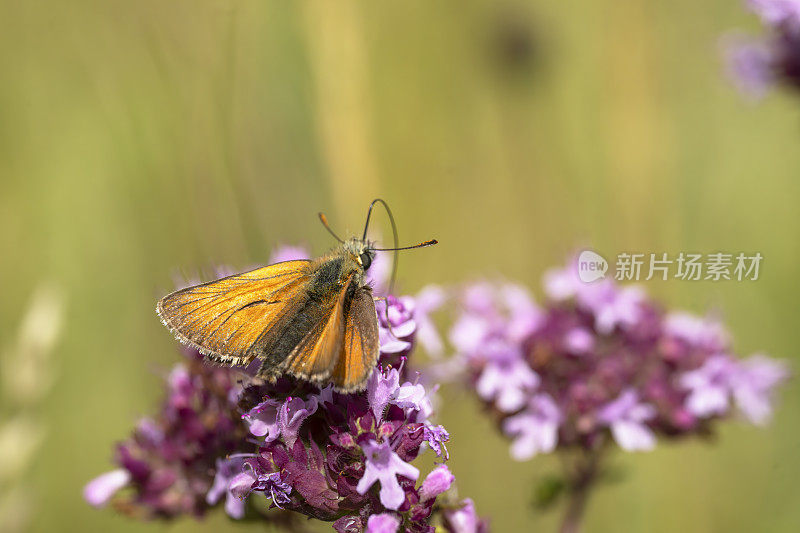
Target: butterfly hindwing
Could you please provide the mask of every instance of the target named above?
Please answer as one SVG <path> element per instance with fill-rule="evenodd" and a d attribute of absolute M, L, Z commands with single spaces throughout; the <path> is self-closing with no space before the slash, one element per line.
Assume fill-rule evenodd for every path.
<path fill-rule="evenodd" d="M 163 323 L 183 342 L 197 349 L 211 359 L 229 364 L 245 364 L 259 353 L 254 348 L 264 332 L 270 330 L 285 316 L 302 303 L 309 278 L 308 266 L 311 262 L 304 260 L 293 260 L 279 263 L 177 291 L 159 301 L 157 311 Z"/>
<path fill-rule="evenodd" d="M 345 318 L 344 337 L 338 360 L 330 378 L 337 390 L 345 392 L 350 392 L 363 389 L 378 359 L 380 344 L 379 339 L 377 314 L 371 288 L 366 285 L 357 289 L 353 295 Z"/>

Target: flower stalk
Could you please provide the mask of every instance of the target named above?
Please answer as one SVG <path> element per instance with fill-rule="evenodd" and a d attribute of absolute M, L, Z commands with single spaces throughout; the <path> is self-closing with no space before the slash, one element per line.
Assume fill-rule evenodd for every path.
<path fill-rule="evenodd" d="M 567 475 L 567 504 L 559 531 L 563 533 L 580 533 L 588 500 L 593 490 L 596 486 L 600 475 L 601 461 L 604 451 L 604 447 L 581 453 L 576 459 L 574 464 Z"/>

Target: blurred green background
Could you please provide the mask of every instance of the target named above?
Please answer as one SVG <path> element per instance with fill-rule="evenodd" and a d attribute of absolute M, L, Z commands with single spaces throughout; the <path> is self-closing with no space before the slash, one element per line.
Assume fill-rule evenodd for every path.
<path fill-rule="evenodd" d="M 172 288 L 175 271 L 202 272 L 219 263 L 242 267 L 266 261 L 275 243 L 308 243 L 317 254 L 333 244 L 315 216 L 322 209 L 341 234 L 360 229 L 369 199 L 381 195 L 394 209 L 404 244 L 436 237 L 440 246 L 402 255 L 400 285 L 410 293 L 431 282 L 452 283 L 489 273 L 519 280 L 539 291 L 541 274 L 583 244 L 612 257 L 619 252 L 761 252 L 765 259 L 758 282 L 646 282 L 645 288 L 669 306 L 722 313 L 742 354 L 759 350 L 800 363 L 796 350 L 800 251 L 800 117 L 797 100 L 779 93 L 754 106 L 736 94 L 722 74 L 717 39 L 731 28 L 757 29 L 738 0 L 650 2 L 385 1 L 124 1 L 0 2 L 0 11 L 0 349 L 12 348 L 33 291 L 45 281 L 57 284 L 65 298 L 64 331 L 41 371 L 55 380 L 46 397 L 26 411 L 43 437 L 24 473 L 13 514 L 33 531 L 264 530 L 212 516 L 203 523 L 142 524 L 87 506 L 80 497 L 83 483 L 109 469 L 112 445 L 161 400 L 161 375 L 179 359 L 175 343 L 153 314 L 154 301 Z M 800 391 L 794 381 L 784 389 L 774 423 L 762 431 L 736 422 L 725 424 L 717 441 L 660 445 L 654 453 L 616 455 L 625 480 L 602 489 L 589 504 L 586 531 L 796 531 L 800 522 Z M 452 434 L 451 455 L 460 495 L 472 497 L 497 531 L 554 531 L 559 515 L 531 508 L 533 482 L 558 468 L 550 456 L 516 464 L 470 395 L 448 389 L 440 418 Z M 5 439 L 1 454 L 17 452 L 31 443 Z M 4 417 L 23 411 L 4 395 Z"/>

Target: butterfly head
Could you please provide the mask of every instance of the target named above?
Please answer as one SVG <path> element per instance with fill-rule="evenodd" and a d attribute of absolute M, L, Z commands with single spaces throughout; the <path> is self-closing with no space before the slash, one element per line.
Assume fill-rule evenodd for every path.
<path fill-rule="evenodd" d="M 354 256 L 364 271 L 369 269 L 375 257 L 376 253 L 372 242 L 353 237 L 344 243 L 344 248 Z"/>
<path fill-rule="evenodd" d="M 343 250 L 351 255 L 363 272 L 369 269 L 375 257 L 375 252 L 391 251 L 395 253 L 392 269 L 390 288 L 390 293 L 396 275 L 398 251 L 424 247 L 437 244 L 436 239 L 423 242 L 413 246 L 399 247 L 396 225 L 390 209 L 384 200 L 379 198 L 372 201 L 369 206 L 363 233 L 361 238 L 354 237 L 346 241 L 339 238 L 329 225 L 327 219 L 323 213 L 319 213 L 319 217 L 323 225 L 333 237 L 341 243 Z M 376 248 L 373 242 L 367 240 L 370 218 L 373 207 L 377 204 L 381 204 L 386 210 L 391 224 L 394 246 L 390 248 Z"/>

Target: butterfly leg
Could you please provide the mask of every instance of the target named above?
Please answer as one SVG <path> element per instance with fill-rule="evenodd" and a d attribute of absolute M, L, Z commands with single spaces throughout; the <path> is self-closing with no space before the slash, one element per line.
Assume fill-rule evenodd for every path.
<path fill-rule="evenodd" d="M 392 325 L 389 319 L 388 311 L 389 307 L 388 298 L 386 297 L 373 297 L 375 302 L 381 301 L 385 302 L 384 310 L 385 314 L 385 319 L 388 329 L 390 333 L 393 337 L 397 338 L 393 330 Z"/>

